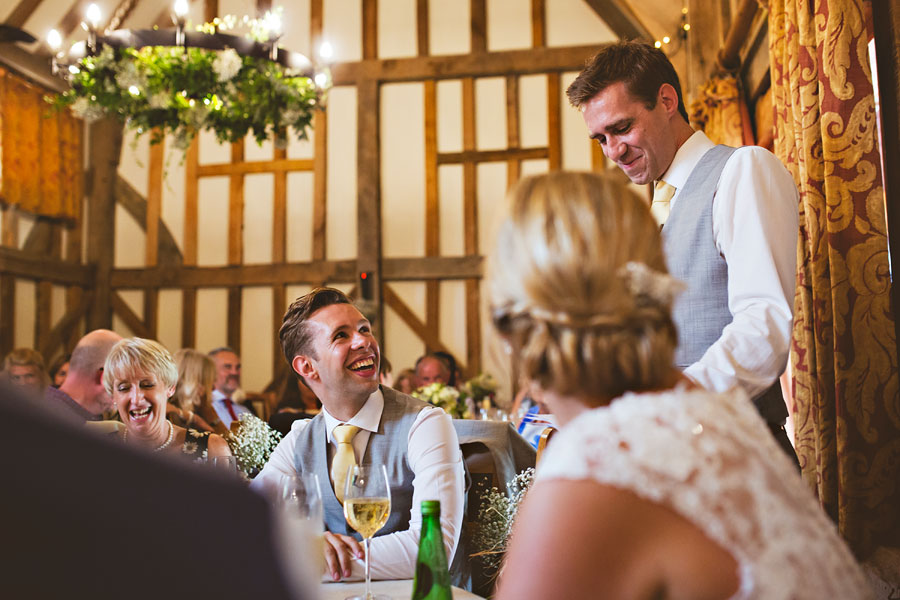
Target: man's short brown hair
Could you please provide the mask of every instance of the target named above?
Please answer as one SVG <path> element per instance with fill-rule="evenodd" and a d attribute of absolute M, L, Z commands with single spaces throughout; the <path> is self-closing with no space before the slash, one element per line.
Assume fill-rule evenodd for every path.
<path fill-rule="evenodd" d="M 318 360 L 311 342 L 312 337 L 306 322 L 312 314 L 322 308 L 335 304 L 352 304 L 349 298 L 340 290 L 326 287 L 316 289 L 294 301 L 289 308 L 286 313 L 279 331 L 279 335 L 284 355 L 290 366 L 295 356 L 306 355 Z"/>
<path fill-rule="evenodd" d="M 661 50 L 643 42 L 633 41 L 621 41 L 606 46 L 588 61 L 587 65 L 568 88 L 566 93 L 570 103 L 578 109 L 609 86 L 622 81 L 631 96 L 644 103 L 648 110 L 655 108 L 660 87 L 665 83 L 672 85 L 676 91 L 678 99 L 678 111 L 688 124 L 689 119 L 684 103 L 679 78 L 672 64 Z"/>

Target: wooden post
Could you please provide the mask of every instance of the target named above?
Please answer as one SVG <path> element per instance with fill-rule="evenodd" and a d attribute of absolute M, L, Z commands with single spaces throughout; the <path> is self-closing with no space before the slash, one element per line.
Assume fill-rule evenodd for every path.
<path fill-rule="evenodd" d="M 110 328 L 112 324 L 111 295 L 110 279 L 114 263 L 115 215 L 115 186 L 123 136 L 123 124 L 112 118 L 104 118 L 91 124 L 89 132 L 89 186 L 87 220 L 87 261 L 96 266 L 94 298 L 87 315 L 87 329 Z"/>
<path fill-rule="evenodd" d="M 367 273 L 371 295 L 363 305 L 372 320 L 383 352 L 384 346 L 383 295 L 381 273 L 382 237 L 380 183 L 380 99 L 378 82 L 374 80 L 361 81 L 358 87 L 358 104 L 357 115 L 358 123 L 357 156 L 358 203 L 357 214 L 357 276 L 363 272 Z"/>

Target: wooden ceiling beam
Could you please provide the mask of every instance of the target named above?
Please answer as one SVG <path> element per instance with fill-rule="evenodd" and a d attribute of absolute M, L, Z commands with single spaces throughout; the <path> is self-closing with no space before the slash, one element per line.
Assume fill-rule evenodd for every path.
<path fill-rule="evenodd" d="M 52 260 L 42 256 L 38 257 L 16 249 L 8 248 L 0 248 L 0 273 L 7 274 L 29 279 L 48 281 L 64 285 L 75 285 L 83 287 L 92 287 L 94 280 L 94 271 L 92 267 L 74 264 L 60 260 Z"/>
<path fill-rule="evenodd" d="M 605 22 L 620 39 L 626 40 L 643 39 L 651 42 L 654 38 L 627 4 L 621 0 L 585 0 L 586 4 Z"/>
<path fill-rule="evenodd" d="M 579 71 L 584 67 L 586 60 L 598 51 L 599 45 L 576 46 L 547 48 L 537 51 L 530 49 L 492 52 L 476 55 L 469 54 L 360 61 L 336 64 L 332 69 L 334 85 L 355 85 L 362 80 L 375 80 L 385 83 L 412 81 L 455 79 L 470 77 L 479 77 L 517 75 L 567 71 Z"/>
<path fill-rule="evenodd" d="M 8 17 L 4 23 L 13 27 L 22 28 L 41 3 L 43 0 L 20 0 Z"/>

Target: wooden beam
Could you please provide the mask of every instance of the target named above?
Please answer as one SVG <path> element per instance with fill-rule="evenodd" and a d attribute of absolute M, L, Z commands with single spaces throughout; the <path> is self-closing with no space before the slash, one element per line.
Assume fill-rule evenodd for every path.
<path fill-rule="evenodd" d="M 484 54 L 487 50 L 487 25 L 486 0 L 470 0 L 470 43 L 471 53 L 476 54 Z"/>
<path fill-rule="evenodd" d="M 146 209 L 146 217 L 144 223 L 144 227 L 146 234 L 145 263 L 148 268 L 157 265 L 159 253 L 159 234 L 161 214 L 164 154 L 164 142 L 150 146 L 148 173 Z M 164 133 L 158 131 L 153 134 L 164 135 Z"/>
<path fill-rule="evenodd" d="M 115 186 L 123 136 L 123 125 L 114 118 L 106 117 L 90 124 L 89 153 L 90 189 L 87 219 L 87 260 L 96 266 L 94 285 L 95 297 L 88 313 L 87 326 L 89 330 L 111 327 L 112 322 L 110 276 L 113 268 L 114 257 L 115 207 Z"/>
<path fill-rule="evenodd" d="M 197 308 L 196 304 L 197 290 L 193 287 L 184 287 L 182 295 L 182 320 L 181 343 L 182 347 L 191 348 L 195 347 L 196 343 L 196 314 Z"/>
<path fill-rule="evenodd" d="M 61 78 L 53 76 L 51 72 L 49 53 L 30 53 L 11 43 L 0 44 L 0 65 L 12 71 L 49 91 L 59 93 L 67 91 L 69 87 Z"/>
<path fill-rule="evenodd" d="M 204 22 L 209 23 L 213 21 L 217 17 L 219 13 L 219 4 L 218 0 L 204 0 Z"/>
<path fill-rule="evenodd" d="M 273 193 L 273 218 L 272 241 L 272 263 L 284 263 L 286 259 L 287 213 L 287 172 L 274 172 Z M 274 153 L 275 160 L 285 159 L 286 155 L 286 149 L 275 148 Z"/>
<path fill-rule="evenodd" d="M 88 6 L 92 2 L 89 0 L 76 0 L 71 5 L 56 28 L 59 30 L 63 39 L 69 38 L 84 19 L 85 12 Z"/>
<path fill-rule="evenodd" d="M 78 333 L 76 327 L 78 323 L 85 315 L 92 300 L 92 293 L 79 293 L 73 304 L 69 306 L 67 311 L 59 322 L 49 332 L 40 347 L 41 354 L 46 357 L 53 356 L 57 348 L 62 345 L 65 351 L 74 346 L 69 344 L 71 340 Z"/>
<path fill-rule="evenodd" d="M 183 240 L 184 254 L 184 265 L 196 265 L 198 253 L 198 182 L 199 142 L 196 136 L 187 151 L 185 159 L 185 207 Z"/>
<path fill-rule="evenodd" d="M 270 161 L 256 161 L 209 164 L 199 165 L 197 169 L 197 176 L 202 177 L 222 176 L 226 175 L 231 176 L 242 175 L 254 173 L 284 173 L 292 171 L 312 171 L 315 165 L 313 159 L 297 159 L 277 158 Z"/>
<path fill-rule="evenodd" d="M 44 256 L 37 256 L 18 250 L 4 247 L 0 249 L 0 273 L 35 280 L 43 280 L 64 285 L 77 285 L 83 287 L 90 287 L 94 285 L 94 273 L 92 267 L 74 264 L 67 261 L 50 259 Z"/>
<path fill-rule="evenodd" d="M 200 267 L 192 266 L 145 269 L 115 269 L 112 275 L 112 286 L 117 289 L 174 288 L 197 288 L 245 286 L 271 286 L 284 283 L 318 285 L 324 282 L 343 283 L 352 283 L 356 281 L 356 261 L 351 260 L 335 261 L 316 261 L 304 263 L 289 263 L 277 265 L 250 265 L 227 267 Z M 483 256 L 436 256 L 434 257 L 386 258 L 382 259 L 382 279 L 389 281 L 458 280 L 483 277 Z"/>
<path fill-rule="evenodd" d="M 238 287 L 228 288 L 227 303 L 227 345 L 235 350 L 235 351 L 240 356 L 241 342 L 241 326 L 242 304 L 242 288 Z"/>
<path fill-rule="evenodd" d="M 421 81 L 429 78 L 439 80 L 473 77 L 506 76 L 512 74 L 538 74 L 554 71 L 581 71 L 586 61 L 600 49 L 603 45 L 588 45 L 584 46 L 558 47 L 545 48 L 537 52 L 533 49 L 514 50 L 491 52 L 478 55 L 467 54 L 461 55 L 434 56 L 361 61 L 335 64 L 332 71 L 334 85 L 354 85 L 365 80 L 375 80 L 385 83 L 412 81 Z"/>
<path fill-rule="evenodd" d="M 516 75 L 511 75 L 506 77 L 506 114 L 507 136 L 507 147 L 511 149 L 518 149 L 520 144 L 519 126 L 519 81 Z M 521 159 L 515 157 L 507 159 L 507 189 L 520 179 Z"/>
<path fill-rule="evenodd" d="M 363 46 L 363 59 L 376 59 L 378 55 L 378 25 L 377 21 L 378 13 L 378 4 L 377 0 L 362 0 L 362 24 Z"/>
<path fill-rule="evenodd" d="M 178 268 L 134 269 L 118 269 L 113 271 L 112 281 L 114 288 L 138 289 L 152 287 L 166 288 L 195 287 L 199 288 L 219 287 L 269 286 L 281 283 L 298 283 L 319 284 L 326 281 L 346 283 L 355 281 L 356 273 L 354 260 L 342 261 L 317 261 L 306 263 L 239 265 L 224 267 L 206 267 L 186 266 Z"/>
<path fill-rule="evenodd" d="M 122 176 L 117 176 L 115 189 L 115 193 L 118 203 L 140 224 L 147 223 L 147 202 Z M 184 261 L 181 252 L 170 231 L 163 220 L 158 216 L 157 224 L 158 250 L 156 264 L 161 265 L 180 265 Z M 80 235 L 80 228 L 76 227 L 69 230 L 70 240 L 74 242 L 73 237 Z M 79 253 L 76 248 L 69 248 L 69 257 L 78 257 Z"/>
<path fill-rule="evenodd" d="M 471 370 L 478 371 L 481 367 L 480 289 L 479 280 L 468 278 L 465 282 L 466 294 L 465 302 L 466 308 L 466 361 Z M 471 161 L 463 164 L 463 203 L 464 225 L 464 247 L 467 255 L 478 255 L 477 165 Z M 474 80 L 470 78 L 462 80 L 463 132 L 463 151 L 474 151 L 476 143 L 476 110 Z"/>
<path fill-rule="evenodd" d="M 371 296 L 363 300 L 370 302 L 370 310 L 364 312 L 374 316 L 380 344 L 384 348 L 384 327 L 382 297 L 382 281 L 381 270 L 382 242 L 380 160 L 380 92 L 378 83 L 374 81 L 360 82 L 357 93 L 357 125 L 358 129 L 357 144 L 357 263 L 356 274 L 363 272 L 369 273 Z"/>
<path fill-rule="evenodd" d="M 619 38 L 625 40 L 641 39 L 651 42 L 654 38 L 627 4 L 621 0 L 584 0 L 610 28 Z"/>
<path fill-rule="evenodd" d="M 562 167 L 562 147 L 561 124 L 561 86 L 559 73 L 549 73 L 547 77 L 547 100 L 548 122 L 548 163 L 549 171 L 559 171 Z"/>
<path fill-rule="evenodd" d="M 314 166 L 313 183 L 314 187 L 313 196 L 313 214 L 311 238 L 312 242 L 312 259 L 317 260 L 325 260 L 327 247 L 327 132 L 328 114 L 326 109 L 325 111 L 317 111 L 314 117 Z"/>
<path fill-rule="evenodd" d="M 283 354 L 280 338 L 278 334 L 287 308 L 287 286 L 282 284 L 272 286 L 272 305 L 273 309 L 272 330 L 275 334 L 273 337 L 273 362 L 272 367 L 273 379 L 277 379 L 282 376 L 287 367 L 287 364 Z"/>
<path fill-rule="evenodd" d="M 516 161 L 535 159 L 547 158 L 549 154 L 549 150 L 545 147 L 539 148 L 512 148 L 505 150 L 492 150 L 488 151 L 466 150 L 456 153 L 442 153 L 437 156 L 438 165 L 449 164 L 472 163 Z"/>
<path fill-rule="evenodd" d="M 417 48 L 417 56 L 427 56 L 430 52 L 430 35 L 429 12 L 429 0 L 417 0 L 416 7 Z"/>
<path fill-rule="evenodd" d="M 424 130 L 425 138 L 424 149 L 426 190 L 425 191 L 425 255 L 431 257 L 440 255 L 440 219 L 437 138 L 437 104 L 436 81 L 427 79 L 424 83 Z M 435 280 L 426 281 L 425 311 L 426 315 L 425 324 L 430 331 L 437 335 L 439 331 L 440 299 L 440 282 Z"/>
<path fill-rule="evenodd" d="M 432 351 L 449 351 L 437 336 L 435 332 L 426 326 L 392 289 L 389 285 L 384 285 L 384 295 L 385 303 L 393 309 L 401 319 L 425 344 Z"/>
<path fill-rule="evenodd" d="M 132 331 L 135 336 L 145 338 L 151 338 L 152 336 L 141 319 L 135 314 L 119 294 L 115 292 L 111 294 L 111 305 L 116 315 L 120 317 L 128 328 Z"/>
<path fill-rule="evenodd" d="M 243 173 L 236 171 L 230 175 L 229 184 L 229 207 L 228 230 L 228 265 L 240 265 L 243 260 L 243 225 L 244 203 L 244 178 Z M 240 165 L 244 158 L 244 140 L 231 144 L 231 160 L 233 165 Z"/>
<path fill-rule="evenodd" d="M 42 0 L 20 0 L 12 11 L 5 20 L 4 23 L 13 27 L 22 28 L 30 17 L 42 2 Z"/>
<path fill-rule="evenodd" d="M 5 253 L 12 252 L 21 253 L 17 250 L 18 242 L 18 209 L 16 205 L 0 206 L 3 212 L 2 224 L 0 224 L 0 268 L 0 355 L 4 356 L 14 348 L 15 318 L 16 307 L 15 296 L 15 278 L 4 264 L 3 257 Z"/>
<path fill-rule="evenodd" d="M 33 344 L 34 348 L 41 347 L 49 334 L 51 323 L 51 314 L 52 292 L 53 284 L 48 281 L 42 280 L 37 282 L 35 289 L 35 315 Z"/>
<path fill-rule="evenodd" d="M 727 36 L 717 55 L 718 68 L 728 71 L 733 71 L 739 68 L 741 63 L 740 50 L 747 38 L 755 16 L 760 7 L 757 0 L 742 0 L 734 19 L 729 27 Z"/>
<path fill-rule="evenodd" d="M 531 0 L 532 41 L 532 46 L 536 48 L 542 48 L 546 46 L 546 7 L 545 0 Z"/>

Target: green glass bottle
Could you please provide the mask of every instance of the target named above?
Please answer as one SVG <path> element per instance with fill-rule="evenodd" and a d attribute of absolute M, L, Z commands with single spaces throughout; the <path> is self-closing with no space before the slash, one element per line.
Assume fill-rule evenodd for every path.
<path fill-rule="evenodd" d="M 436 500 L 426 500 L 421 503 L 422 528 L 416 565 L 415 577 L 413 587 L 412 600 L 452 600 L 451 586 L 447 558 L 440 525 L 440 502 Z"/>

